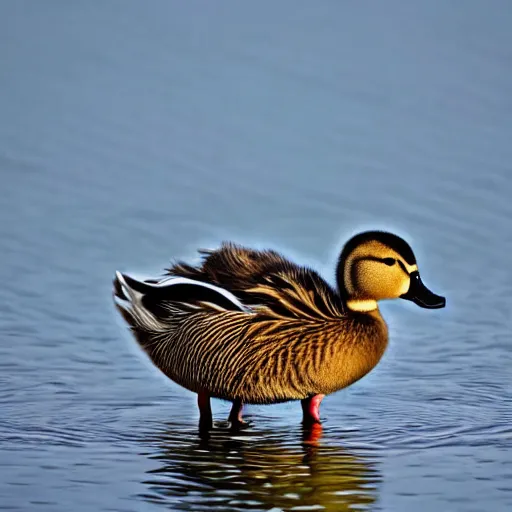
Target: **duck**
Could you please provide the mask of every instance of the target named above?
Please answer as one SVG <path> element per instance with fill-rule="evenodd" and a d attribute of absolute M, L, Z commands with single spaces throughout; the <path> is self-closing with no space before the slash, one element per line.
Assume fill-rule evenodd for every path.
<path fill-rule="evenodd" d="M 324 397 L 349 386 L 368 374 L 380 361 L 388 344 L 388 329 L 377 304 L 382 300 L 401 299 L 411 301 L 421 308 L 434 309 L 446 307 L 446 298 L 430 291 L 422 281 L 415 256 L 409 244 L 396 234 L 384 231 L 365 231 L 354 236 L 345 244 L 339 255 L 335 271 L 336 287 L 332 286 L 315 270 L 295 263 L 273 250 L 257 250 L 225 241 L 215 250 L 199 250 L 203 260 L 196 266 L 178 260 L 157 279 L 140 280 L 117 271 L 112 285 L 115 304 L 139 345 L 156 367 L 174 382 L 197 395 L 200 430 L 210 430 L 213 424 L 211 397 L 232 402 L 228 419 L 234 427 L 244 425 L 242 411 L 244 404 L 273 404 L 292 401 L 301 401 L 303 425 L 320 424 L 320 403 Z"/>

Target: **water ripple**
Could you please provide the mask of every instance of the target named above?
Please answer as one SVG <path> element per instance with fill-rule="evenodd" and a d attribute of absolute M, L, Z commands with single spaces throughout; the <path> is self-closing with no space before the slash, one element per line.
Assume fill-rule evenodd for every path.
<path fill-rule="evenodd" d="M 196 431 L 182 431 L 178 424 L 168 424 L 166 430 L 150 434 L 141 441 L 151 449 L 146 455 L 152 460 L 157 462 L 157 467 L 149 472 L 145 483 L 149 491 L 140 496 L 145 500 L 159 502 L 166 501 L 177 509 L 241 511 L 245 509 L 258 510 L 275 508 L 283 510 L 348 510 L 354 508 L 366 509 L 376 502 L 382 478 L 378 468 L 378 459 L 375 454 L 363 454 L 335 443 L 331 445 L 304 441 L 304 434 L 296 429 L 278 432 L 271 430 L 248 429 L 233 435 L 226 427 L 218 426 L 208 439 L 198 439 Z"/>

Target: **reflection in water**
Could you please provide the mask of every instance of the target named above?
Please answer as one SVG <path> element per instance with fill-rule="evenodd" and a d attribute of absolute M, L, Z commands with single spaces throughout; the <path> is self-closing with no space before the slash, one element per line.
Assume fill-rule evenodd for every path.
<path fill-rule="evenodd" d="M 336 511 L 354 509 L 367 509 L 376 501 L 378 488 L 381 478 L 376 466 L 375 457 L 362 456 L 330 443 L 314 443 L 310 435 L 302 433 L 297 429 L 291 432 L 255 431 L 251 428 L 233 434 L 226 428 L 216 428 L 208 439 L 200 439 L 194 430 L 184 430 L 175 424 L 168 424 L 166 430 L 146 437 L 143 443 L 157 449 L 148 456 L 159 463 L 159 467 L 151 472 L 145 483 L 149 491 L 141 497 L 154 503 L 160 503 L 179 510 L 220 510 L 224 511 L 253 510 L 317 510 Z"/>

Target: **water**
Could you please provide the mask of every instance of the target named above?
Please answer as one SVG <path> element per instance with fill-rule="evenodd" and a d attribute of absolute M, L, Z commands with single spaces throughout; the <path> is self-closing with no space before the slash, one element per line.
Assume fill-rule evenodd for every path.
<path fill-rule="evenodd" d="M 388 2 L 384 3 L 226 2 L 55 2 L 3 2 L 0 6 L 0 334 L 0 509 L 49 511 L 256 510 L 509 510 L 512 505 L 512 279 L 510 269 L 512 246 L 512 94 L 512 12 L 508 2 Z M 446 310 L 426 311 L 402 301 L 381 306 L 390 328 L 390 347 L 380 365 L 360 383 L 325 399 L 322 406 L 323 436 L 315 443 L 303 443 L 298 403 L 248 408 L 249 428 L 236 437 L 227 430 L 228 403 L 214 402 L 216 428 L 208 442 L 199 440 L 194 396 L 162 378 L 139 353 L 111 303 L 111 280 L 115 269 L 157 275 L 173 256 L 194 261 L 196 247 L 215 246 L 223 239 L 279 249 L 302 263 L 314 265 L 331 280 L 336 255 L 349 235 L 366 228 L 386 228 L 405 236 L 416 250 L 425 284 L 449 299 Z"/>

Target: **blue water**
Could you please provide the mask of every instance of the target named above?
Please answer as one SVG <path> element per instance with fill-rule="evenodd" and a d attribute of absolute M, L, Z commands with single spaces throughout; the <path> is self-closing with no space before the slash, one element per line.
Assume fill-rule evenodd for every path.
<path fill-rule="evenodd" d="M 204 510 L 267 510 L 504 511 L 512 508 L 512 168 L 512 9 L 507 1 L 355 2 L 69 2 L 1 2 L 0 6 L 0 507 L 4 510 L 95 511 Z M 361 382 L 323 400 L 323 435 L 316 445 L 303 444 L 298 403 L 248 408 L 250 427 L 235 437 L 225 427 L 229 404 L 214 402 L 216 428 L 208 442 L 199 440 L 194 396 L 161 377 L 140 354 L 111 302 L 111 280 L 115 269 L 155 275 L 175 257 L 196 261 L 196 247 L 215 247 L 224 239 L 280 250 L 298 262 L 313 265 L 332 281 L 337 253 L 349 236 L 365 228 L 387 228 L 405 237 L 416 251 L 425 284 L 448 299 L 447 309 L 428 312 L 403 301 L 381 305 L 390 328 L 390 347 L 378 367 Z"/>

